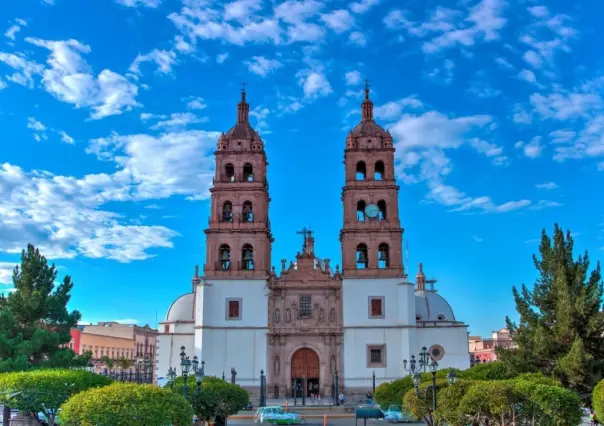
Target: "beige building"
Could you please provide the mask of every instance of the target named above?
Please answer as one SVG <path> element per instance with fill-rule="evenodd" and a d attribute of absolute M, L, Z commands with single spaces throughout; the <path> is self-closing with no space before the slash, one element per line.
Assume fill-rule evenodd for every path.
<path fill-rule="evenodd" d="M 113 360 L 125 359 L 132 360 L 134 365 L 141 363 L 148 357 L 151 361 L 151 367 L 153 372 L 156 361 L 156 341 L 157 331 L 147 325 L 141 327 L 136 325 L 122 324 L 115 322 L 100 322 L 95 325 L 89 325 L 82 327 L 79 337 L 79 348 L 78 352 L 81 354 L 88 351 L 92 353 L 93 362 L 97 371 L 102 372 L 108 367 L 100 360 L 105 356 Z"/>
<path fill-rule="evenodd" d="M 492 362 L 497 360 L 496 348 L 498 347 L 509 348 L 514 346 L 514 342 L 508 330 L 503 328 L 499 330 L 493 331 L 491 337 L 487 338 L 483 338 L 479 336 L 469 336 L 468 340 L 470 356 L 472 364 Z"/>

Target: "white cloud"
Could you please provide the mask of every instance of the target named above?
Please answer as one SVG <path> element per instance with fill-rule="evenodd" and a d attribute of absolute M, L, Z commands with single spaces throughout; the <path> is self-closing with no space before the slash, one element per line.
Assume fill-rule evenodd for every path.
<path fill-rule="evenodd" d="M 46 131 L 47 129 L 45 125 L 38 121 L 33 117 L 28 117 L 28 121 L 27 128 L 28 128 L 34 131 L 33 136 L 35 140 L 39 142 L 43 140 L 47 140 L 48 138 Z"/>
<path fill-rule="evenodd" d="M 11 25 L 4 34 L 4 36 L 14 41 L 15 39 L 16 41 L 16 34 L 21 30 L 21 26 L 17 25 Z"/>
<path fill-rule="evenodd" d="M 361 81 L 361 74 L 360 72 L 355 70 L 356 71 L 350 71 L 345 73 L 345 78 L 347 86 L 348 85 L 358 85 Z"/>
<path fill-rule="evenodd" d="M 475 235 L 472 236 L 472 237 L 474 241 L 479 243 L 482 242 L 483 242 L 483 238 L 479 237 Z"/>
<path fill-rule="evenodd" d="M 61 138 L 61 141 L 68 144 L 74 144 L 75 140 L 64 131 L 59 131 L 59 134 Z"/>
<path fill-rule="evenodd" d="M 549 181 L 551 182 L 540 183 L 542 184 L 537 184 L 534 186 L 538 189 L 552 190 L 558 188 L 558 186 L 556 183 Z"/>
<path fill-rule="evenodd" d="M 6 88 L 7 86 L 8 88 L 8 84 L 0 77 L 0 90 L 2 90 Z"/>
<path fill-rule="evenodd" d="M 15 73 L 6 76 L 6 79 L 11 82 L 27 87 L 32 88 L 34 83 L 33 76 L 36 75 L 41 74 L 44 68 L 43 66 L 33 61 L 29 61 L 23 54 L 17 54 L 0 52 L 0 62 L 4 63 L 15 70 Z"/>
<path fill-rule="evenodd" d="M 160 6 L 162 2 L 162 0 L 114 0 L 119 4 L 128 7 L 143 7 L 156 8 Z"/>
<path fill-rule="evenodd" d="M 194 114 L 189 112 L 183 113 L 173 113 L 165 120 L 159 121 L 151 127 L 152 130 L 184 128 L 192 124 L 204 123 L 209 120 L 205 117 L 198 117 Z"/>
<path fill-rule="evenodd" d="M 219 65 L 220 64 L 224 63 L 227 59 L 229 55 L 229 54 L 225 52 L 226 53 L 218 54 L 216 57 L 216 61 Z"/>
<path fill-rule="evenodd" d="M 12 284 L 12 278 L 14 269 L 16 265 L 16 263 L 4 262 L 0 262 L 0 284 Z"/>
<path fill-rule="evenodd" d="M 478 0 L 466 11 L 449 9 L 445 7 L 439 6 L 424 20 L 420 22 L 414 21 L 409 18 L 410 13 L 396 9 L 390 12 L 384 20 L 386 26 L 392 29 L 401 29 L 406 31 L 408 35 L 424 40 L 423 49 L 424 53 L 435 53 L 448 48 L 457 47 L 470 47 L 480 40 L 487 42 L 499 39 L 499 32 L 506 25 L 507 21 L 502 15 L 506 5 L 505 0 Z"/>
<path fill-rule="evenodd" d="M 155 49 L 144 55 L 139 54 L 130 66 L 129 71 L 137 75 L 141 75 L 140 65 L 147 62 L 151 62 L 155 64 L 157 68 L 157 72 L 161 74 L 168 74 L 172 73 L 172 68 L 176 61 L 176 56 L 175 52 Z"/>
<path fill-rule="evenodd" d="M 247 67 L 249 71 L 254 73 L 260 76 L 265 77 L 272 72 L 282 67 L 282 63 L 277 60 L 273 59 L 268 59 L 262 56 L 253 56 L 251 60 L 244 61 L 244 63 Z"/>
<path fill-rule="evenodd" d="M 597 169 L 600 171 L 604 171 L 604 161 L 602 161 L 597 164 Z"/>
<path fill-rule="evenodd" d="M 519 72 L 518 77 L 521 81 L 522 80 L 526 81 L 530 83 L 534 83 L 536 82 L 536 78 L 535 74 L 531 71 L 526 69 L 524 69 Z"/>
<path fill-rule="evenodd" d="M 350 33 L 349 37 L 349 41 L 350 43 L 358 46 L 363 47 L 367 45 L 367 41 L 364 33 L 357 31 Z"/>
<path fill-rule="evenodd" d="M 112 115 L 120 114 L 140 105 L 135 99 L 138 93 L 138 87 L 127 80 L 121 75 L 107 69 L 103 70 L 96 78 L 90 73 L 90 67 L 81 55 L 91 52 L 90 47 L 72 39 L 64 41 L 50 41 L 32 38 L 25 38 L 30 43 L 51 51 L 48 61 L 49 67 L 43 71 L 43 82 L 47 91 L 62 101 L 73 104 L 79 107 L 84 106 L 92 108 L 91 119 L 98 119 Z"/>
<path fill-rule="evenodd" d="M 297 74 L 299 81 L 303 88 L 304 96 L 311 99 L 328 95 L 332 92 L 332 88 L 329 82 L 323 73 L 318 71 L 304 71 Z"/>
<path fill-rule="evenodd" d="M 268 125 L 267 120 L 270 114 L 270 110 L 268 108 L 261 106 L 257 106 L 250 112 L 250 116 L 256 118 L 255 128 L 259 133 L 266 134 L 270 134 L 271 132 Z"/>
<path fill-rule="evenodd" d="M 390 120 L 400 117 L 404 111 L 409 109 L 414 110 L 422 109 L 424 106 L 422 102 L 414 96 L 410 96 L 396 101 L 390 101 L 382 105 L 374 107 L 374 115 L 377 119 Z"/>
<path fill-rule="evenodd" d="M 541 143 L 541 136 L 537 136 L 533 137 L 529 143 L 525 143 L 521 141 L 516 142 L 515 148 L 522 149 L 525 156 L 529 158 L 536 158 L 540 156 L 542 152 L 544 147 Z"/>
<path fill-rule="evenodd" d="M 54 5 L 54 0 L 42 0 L 43 3 L 50 5 Z"/>
<path fill-rule="evenodd" d="M 192 110 L 202 110 L 206 108 L 205 100 L 203 98 L 199 97 L 191 97 L 193 98 L 189 98 L 189 100 L 187 104 L 187 109 Z"/>
<path fill-rule="evenodd" d="M 506 59 L 502 57 L 497 57 L 495 60 L 495 62 L 500 68 L 505 69 L 512 69 L 514 68 L 512 64 Z"/>
<path fill-rule="evenodd" d="M 528 50 L 523 54 L 523 58 L 524 60 L 535 68 L 540 68 L 543 62 L 542 58 L 539 54 L 532 50 Z"/>
<path fill-rule="evenodd" d="M 562 204 L 558 202 L 545 200 L 540 200 L 539 202 L 529 208 L 532 210 L 541 210 L 547 208 L 559 207 L 563 205 Z"/>
<path fill-rule="evenodd" d="M 398 120 L 388 126 L 395 142 L 398 175 L 407 183 L 425 182 L 428 188 L 426 199 L 449 207 L 453 211 L 480 211 L 494 213 L 501 213 L 523 208 L 531 204 L 530 200 L 523 199 L 496 204 L 489 196 L 473 197 L 444 182 L 444 178 L 452 172 L 454 166 L 445 151 L 457 149 L 465 145 L 471 146 L 478 152 L 493 159 L 498 165 L 505 161 L 502 148 L 474 135 L 488 133 L 493 124 L 492 117 L 485 115 L 480 115 L 451 118 L 436 111 L 429 111 L 418 115 L 404 113 Z M 385 110 L 393 114 L 398 107 L 391 106 Z"/>
<path fill-rule="evenodd" d="M 339 34 L 347 31 L 355 25 L 355 20 L 348 10 L 342 9 L 338 9 L 322 15 L 321 14 L 321 18 L 329 28 Z"/>
<path fill-rule="evenodd" d="M 357 2 L 353 2 L 350 6 L 350 8 L 354 13 L 361 14 L 365 13 L 380 2 L 380 0 L 361 0 Z"/>

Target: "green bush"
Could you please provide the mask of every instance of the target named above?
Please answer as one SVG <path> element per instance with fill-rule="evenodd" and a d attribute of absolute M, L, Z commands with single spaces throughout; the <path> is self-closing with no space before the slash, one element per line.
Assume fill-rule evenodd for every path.
<path fill-rule="evenodd" d="M 592 405 L 596 413 L 597 419 L 604 419 L 604 379 L 603 381 L 598 382 L 594 389 L 592 393 Z"/>
<path fill-rule="evenodd" d="M 484 381 L 474 383 L 468 390 L 459 403 L 459 411 L 465 418 L 474 422 L 478 422 L 482 423 L 486 418 L 490 424 L 506 424 L 511 423 L 512 416 L 510 410 L 514 403 L 514 396 L 513 387 L 510 382 L 501 380 L 492 382 Z"/>
<path fill-rule="evenodd" d="M 498 361 L 484 364 L 477 364 L 466 370 L 462 371 L 460 376 L 472 380 L 506 380 L 515 377 L 515 373 L 514 375 L 503 362 Z"/>
<path fill-rule="evenodd" d="M 535 388 L 531 396 L 531 401 L 537 404 L 544 417 L 550 420 L 551 424 L 557 426 L 576 425 L 580 424 L 583 415 L 579 397 L 573 392 L 567 389 L 561 387 L 544 385 L 538 384 Z"/>
<path fill-rule="evenodd" d="M 445 423 L 451 426 L 462 426 L 466 424 L 463 414 L 459 409 L 459 403 L 473 383 L 471 381 L 463 380 L 459 380 L 456 384 L 447 386 L 438 391 L 437 396 L 437 410 L 435 414 L 436 419 L 441 423 Z"/>
<path fill-rule="evenodd" d="M 391 382 L 385 382 L 376 387 L 375 393 L 374 397 L 377 403 L 384 407 L 388 407 L 390 405 L 400 406 L 404 396 L 413 386 L 412 378 L 409 375 L 400 379 L 395 380 Z"/>
<path fill-rule="evenodd" d="M 414 388 L 407 391 L 404 396 L 402 402 L 403 407 L 410 415 L 416 419 L 423 419 L 430 425 L 434 423 L 431 415 L 432 401 L 432 384 L 430 380 L 429 382 L 420 383 L 419 390 L 419 397 L 418 397 Z M 436 387 L 437 399 L 440 391 L 449 385 L 446 380 L 440 379 L 436 381 Z"/>
<path fill-rule="evenodd" d="M 38 412 L 43 412 L 51 426 L 54 424 L 55 418 L 60 406 L 72 396 L 87 389 L 109 385 L 112 379 L 83 370 L 46 369 L 47 370 L 35 370 L 23 372 L 7 373 L 0 374 L 0 402 L 13 408 L 30 412 L 37 416 Z"/>
<path fill-rule="evenodd" d="M 194 413 L 192 408 L 188 401 L 174 392 L 151 385 L 142 385 L 131 383 L 116 383 L 109 386 L 85 391 L 71 397 L 61 408 L 60 420 L 62 426 L 187 426 L 191 425 Z"/>
<path fill-rule="evenodd" d="M 187 397 L 194 409 L 196 415 L 201 419 L 207 420 L 211 418 L 226 418 L 238 412 L 246 407 L 249 402 L 249 396 L 248 392 L 239 386 L 212 376 L 208 376 L 204 377 L 201 393 L 197 393 L 197 384 L 194 376 L 189 376 L 187 382 L 188 393 Z M 176 393 L 182 395 L 183 391 L 184 380 L 180 377 L 175 380 L 174 385 L 171 389 Z"/>

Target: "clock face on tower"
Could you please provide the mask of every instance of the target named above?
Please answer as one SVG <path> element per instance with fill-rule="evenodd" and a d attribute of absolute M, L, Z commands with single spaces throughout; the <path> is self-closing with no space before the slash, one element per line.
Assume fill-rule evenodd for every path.
<path fill-rule="evenodd" d="M 377 217 L 379 213 L 379 209 L 377 205 L 373 204 L 368 204 L 365 209 L 365 213 L 369 218 L 373 218 Z"/>

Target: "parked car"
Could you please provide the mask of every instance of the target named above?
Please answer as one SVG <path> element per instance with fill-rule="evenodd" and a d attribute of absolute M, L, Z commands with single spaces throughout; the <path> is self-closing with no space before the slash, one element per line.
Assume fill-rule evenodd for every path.
<path fill-rule="evenodd" d="M 401 407 L 397 406 L 391 406 L 386 409 L 381 409 L 384 415 L 384 420 L 390 423 L 399 423 L 412 422 L 415 420 L 407 413 L 402 411 Z"/>
<path fill-rule="evenodd" d="M 301 416 L 297 413 L 286 411 L 281 406 L 268 406 L 258 408 L 253 419 L 255 423 L 267 423 L 277 425 L 299 425 L 305 423 Z"/>

